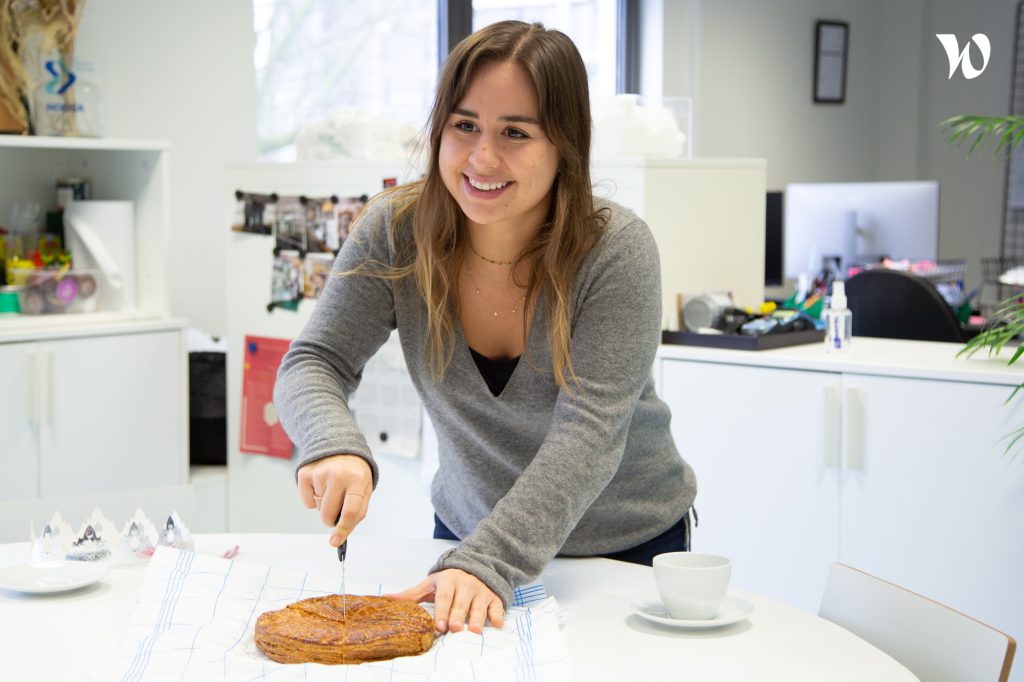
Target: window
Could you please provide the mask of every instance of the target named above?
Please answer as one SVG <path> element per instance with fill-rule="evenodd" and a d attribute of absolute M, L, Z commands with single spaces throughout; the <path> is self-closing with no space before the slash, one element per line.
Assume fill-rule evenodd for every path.
<path fill-rule="evenodd" d="M 473 0 L 473 31 L 500 20 L 515 19 L 531 22 L 539 21 L 547 27 L 561 31 L 571 38 L 580 52 L 587 70 L 591 95 L 615 95 L 616 89 L 617 16 L 618 10 L 617 0 Z"/>
<path fill-rule="evenodd" d="M 268 160 L 321 159 L 343 157 L 366 159 L 404 158 L 416 140 L 429 113 L 437 72 L 437 4 L 420 0 L 346 0 L 253 0 L 256 41 L 254 58 L 257 78 L 257 119 L 259 159 Z"/>

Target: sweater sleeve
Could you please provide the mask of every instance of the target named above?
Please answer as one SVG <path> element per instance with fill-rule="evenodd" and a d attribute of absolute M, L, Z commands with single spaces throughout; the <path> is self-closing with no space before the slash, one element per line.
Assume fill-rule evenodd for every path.
<path fill-rule="evenodd" d="M 382 202 L 370 206 L 353 234 L 345 241 L 333 266 L 331 275 L 308 322 L 283 359 L 275 381 L 274 402 L 283 426 L 300 453 L 298 467 L 334 454 L 347 453 L 363 457 L 371 466 L 374 486 L 377 482 L 379 471 L 365 438 L 359 430 L 348 405 L 348 398 L 359 384 L 365 364 L 387 339 L 396 324 L 391 280 L 357 274 L 341 275 L 369 261 L 391 262 L 387 206 Z"/>
<path fill-rule="evenodd" d="M 650 376 L 660 336 L 660 269 L 657 247 L 646 224 L 634 217 L 633 222 L 603 238 L 597 258 L 579 287 L 571 336 L 571 355 L 578 382 L 569 381 L 571 393 L 561 391 L 556 400 L 551 426 L 537 454 L 509 491 L 461 544 L 441 557 L 431 571 L 457 567 L 478 577 L 508 604 L 512 601 L 514 586 L 535 579 L 558 551 L 590 505 L 611 481 L 622 458 L 632 415 L 643 387 Z"/>

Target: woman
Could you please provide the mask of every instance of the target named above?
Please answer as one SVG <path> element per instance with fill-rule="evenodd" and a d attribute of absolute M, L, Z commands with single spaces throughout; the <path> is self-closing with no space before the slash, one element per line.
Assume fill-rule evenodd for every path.
<path fill-rule="evenodd" d="M 535 578 L 554 555 L 613 557 L 649 565 L 655 553 L 688 549 L 688 512 L 696 493 L 694 474 L 678 455 L 669 430 L 669 410 L 655 395 L 651 370 L 660 334 L 660 279 L 657 249 L 645 223 L 619 205 L 593 199 L 589 174 L 590 120 L 586 73 L 578 52 L 564 33 L 512 20 L 485 27 L 459 44 L 445 62 L 429 124 L 430 163 L 424 179 L 379 195 L 363 212 L 309 323 L 282 362 L 274 397 L 285 428 L 303 454 L 297 476 L 299 495 L 333 530 L 329 543 L 338 547 L 364 515 L 378 475 L 374 460 L 347 407 L 347 397 L 357 385 L 363 366 L 396 327 L 412 379 L 438 433 L 440 466 L 432 485 L 436 536 L 462 541 L 440 557 L 423 582 L 396 596 L 434 603 L 438 631 L 481 630 L 487 618 L 499 627 L 515 586 Z"/>

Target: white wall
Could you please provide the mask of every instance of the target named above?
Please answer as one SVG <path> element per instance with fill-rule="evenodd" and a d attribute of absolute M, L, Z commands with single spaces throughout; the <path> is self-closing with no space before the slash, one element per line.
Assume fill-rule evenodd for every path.
<path fill-rule="evenodd" d="M 861 0 L 647 0 L 643 6 L 648 33 L 661 31 L 653 41 L 663 47 L 664 67 L 644 76 L 646 91 L 695 97 L 695 149 L 700 156 L 766 157 L 769 189 L 781 189 L 787 182 L 936 179 L 942 184 L 940 257 L 968 257 L 970 281 L 980 282 L 980 257 L 998 255 L 1002 216 L 1004 164 L 984 158 L 967 161 L 944 147 L 935 125 L 957 113 L 1004 113 L 1008 112 L 1015 0 Z M 171 306 L 173 312 L 213 335 L 224 334 L 223 220 L 220 213 L 223 163 L 249 161 L 255 158 L 255 104 L 251 0 L 157 2 L 153 0 L 95 0 L 87 4 L 78 44 L 79 54 L 100 60 L 108 137 L 164 138 L 171 141 Z M 841 19 L 851 23 L 847 103 L 841 106 L 814 105 L 811 100 L 814 20 Z M 979 79 L 948 81 L 945 55 L 933 34 L 951 32 L 965 39 L 976 31 L 988 34 L 994 47 L 990 65 Z"/>
<path fill-rule="evenodd" d="M 155 0 L 94 0 L 87 2 L 76 49 L 82 59 L 95 59 L 99 65 L 106 137 L 162 139 L 170 140 L 170 244 L 169 263 L 171 312 L 212 335 L 221 336 L 225 330 L 224 236 L 229 227 L 224 221 L 223 172 L 224 163 L 254 160 L 256 144 L 252 0 L 177 0 L 168 3 Z"/>
<path fill-rule="evenodd" d="M 789 182 L 861 181 L 934 178 L 941 183 L 940 258 L 968 258 L 968 286 L 980 284 L 982 256 L 998 256 L 1003 204 L 1003 164 L 986 158 L 968 161 L 945 147 L 936 125 L 952 115 L 968 113 L 1008 114 L 1015 16 L 1015 0 L 984 0 L 967 3 L 957 0 L 772 0 L 649 0 L 643 5 L 648 28 L 660 26 L 649 14 L 661 13 L 660 34 L 654 39 L 665 48 L 660 83 L 644 82 L 654 92 L 695 98 L 694 145 L 701 156 L 754 156 L 768 159 L 768 189 L 782 189 Z M 847 100 L 843 105 L 815 105 L 811 95 L 815 20 L 836 19 L 850 23 Z M 975 32 L 987 33 L 994 47 L 990 65 L 982 76 L 969 82 L 958 76 L 948 82 L 948 63 L 934 33 L 955 33 L 962 43 Z"/>
<path fill-rule="evenodd" d="M 1016 17 L 1016 0 L 989 0 L 967 3 L 956 0 L 930 0 L 926 6 L 923 81 L 923 114 L 920 125 L 922 136 L 921 149 L 924 175 L 940 181 L 940 236 L 939 253 L 941 257 L 967 257 L 969 278 L 975 287 L 981 280 L 980 258 L 999 256 L 1004 202 L 1005 163 L 988 155 L 965 159 L 965 152 L 948 149 L 936 128 L 941 121 L 958 114 L 1006 114 L 1010 112 L 1010 90 L 1013 66 L 1013 40 Z M 992 45 L 990 63 L 982 75 L 972 80 L 965 80 L 959 73 L 949 80 L 947 58 L 934 33 L 955 33 L 961 45 L 972 35 L 979 32 L 988 35 Z M 994 299 L 996 291 L 985 290 L 986 297 Z M 974 51 L 975 66 L 980 66 L 978 53 Z"/>

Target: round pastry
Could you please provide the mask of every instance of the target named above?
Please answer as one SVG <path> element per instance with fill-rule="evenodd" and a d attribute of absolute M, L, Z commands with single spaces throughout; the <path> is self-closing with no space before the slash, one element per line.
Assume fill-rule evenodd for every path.
<path fill-rule="evenodd" d="M 436 636 L 432 616 L 418 604 L 387 597 L 347 595 L 346 616 L 343 620 L 342 595 L 328 595 L 301 600 L 279 610 L 266 612 L 258 617 L 255 627 L 255 641 L 260 650 L 271 659 L 283 663 L 355 664 L 423 653 L 430 649 Z"/>

